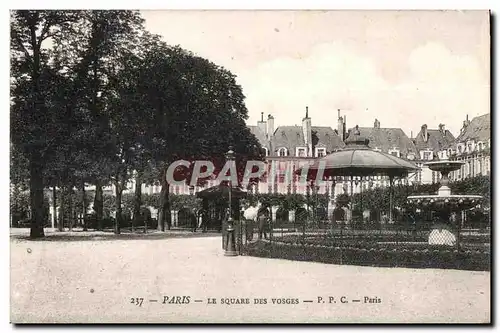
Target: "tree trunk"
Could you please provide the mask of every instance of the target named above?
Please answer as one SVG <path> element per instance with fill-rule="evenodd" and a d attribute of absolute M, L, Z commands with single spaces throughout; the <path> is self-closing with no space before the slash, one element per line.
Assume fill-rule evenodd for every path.
<path fill-rule="evenodd" d="M 171 215 L 169 197 L 169 185 L 165 178 L 162 181 L 162 186 L 160 194 L 160 209 L 158 221 L 158 231 L 165 231 L 165 225 L 168 231 L 171 227 Z"/>
<path fill-rule="evenodd" d="M 122 188 L 118 182 L 115 186 L 115 195 L 116 193 L 115 202 L 116 213 L 115 220 L 115 231 L 114 229 L 115 234 L 120 234 L 120 227 L 122 219 Z"/>
<path fill-rule="evenodd" d="M 43 192 L 43 182 L 42 173 L 43 169 L 40 162 L 41 155 L 37 152 L 33 152 L 31 157 L 30 166 L 30 195 L 31 217 L 31 221 L 30 238 L 40 238 L 45 236 L 43 227 L 44 223 L 44 210 L 43 201 L 44 197 Z"/>
<path fill-rule="evenodd" d="M 87 202 L 86 197 L 85 184 L 85 183 L 82 179 L 82 213 L 83 227 L 83 231 L 87 231 L 88 230 L 85 216 L 86 214 Z"/>
<path fill-rule="evenodd" d="M 141 221 L 141 208 L 142 202 L 141 198 L 142 194 L 141 189 L 142 191 L 142 181 L 140 173 L 137 173 L 135 187 L 134 205 L 134 209 L 132 225 L 132 232 L 136 231 L 135 230 L 135 225 L 139 225 Z"/>
<path fill-rule="evenodd" d="M 63 230 L 64 232 L 64 218 L 65 208 L 64 210 L 65 204 L 65 196 L 64 189 L 61 185 L 60 192 L 60 198 L 59 211 L 58 226 L 58 230 L 62 232 Z"/>
<path fill-rule="evenodd" d="M 53 210 L 53 219 L 54 223 L 53 227 L 55 228 L 55 225 L 56 227 L 58 221 L 57 216 L 57 190 L 55 184 L 53 187 L 53 196 L 52 200 Z"/>
<path fill-rule="evenodd" d="M 102 185 L 99 180 L 96 180 L 95 185 L 96 188 L 95 193 L 93 209 L 94 209 L 96 218 L 97 226 L 97 230 L 103 230 L 103 192 Z"/>
<path fill-rule="evenodd" d="M 69 226 L 69 231 L 72 232 L 73 230 L 74 208 L 73 210 L 73 197 L 72 199 L 73 189 L 70 187 L 68 187 L 68 192 L 67 196 L 68 202 L 68 212 L 69 218 L 68 222 Z"/>

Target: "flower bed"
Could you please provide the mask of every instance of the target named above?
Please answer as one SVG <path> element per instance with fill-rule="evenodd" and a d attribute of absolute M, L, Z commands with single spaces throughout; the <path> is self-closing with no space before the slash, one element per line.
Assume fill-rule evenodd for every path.
<path fill-rule="evenodd" d="M 428 234 L 381 234 L 361 235 L 319 234 L 307 235 L 298 234 L 278 236 L 273 236 L 273 241 L 289 244 L 297 243 L 312 246 L 320 245 L 333 246 L 350 246 L 358 248 L 363 248 L 367 247 L 393 243 L 397 245 L 403 245 L 416 248 L 421 248 L 422 246 L 429 247 L 428 242 Z M 487 248 L 490 241 L 489 235 L 477 236 L 479 235 L 461 235 L 460 240 L 461 247 L 477 250 L 481 250 Z"/>
<path fill-rule="evenodd" d="M 472 246 L 463 248 L 459 251 L 455 248 L 443 246 L 431 246 L 427 244 L 353 244 L 333 245 L 316 243 L 284 242 L 273 242 L 259 241 L 247 247 L 247 254 L 258 257 L 275 258 L 303 261 L 310 261 L 334 264 L 342 264 L 368 266 L 389 267 L 432 268 L 440 268 L 485 271 L 490 271 L 490 249 L 486 247 Z"/>

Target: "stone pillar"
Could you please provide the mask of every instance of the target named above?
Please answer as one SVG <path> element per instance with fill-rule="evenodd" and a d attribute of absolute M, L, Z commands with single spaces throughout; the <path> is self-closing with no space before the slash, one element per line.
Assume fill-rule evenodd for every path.
<path fill-rule="evenodd" d="M 177 211 L 172 210 L 171 213 L 171 218 L 172 226 L 176 227 L 178 226 L 177 219 Z"/>
<path fill-rule="evenodd" d="M 332 181 L 332 183 L 330 189 L 326 189 L 330 191 L 329 196 L 329 197 L 327 209 L 328 219 L 329 221 L 333 221 L 335 206 L 336 184 L 337 185 L 335 181 Z"/>
<path fill-rule="evenodd" d="M 54 229 L 56 228 L 57 214 L 58 209 L 56 207 L 56 211 L 55 213 L 52 204 L 49 209 L 49 212 L 51 216 L 51 228 Z"/>
<path fill-rule="evenodd" d="M 278 207 L 276 206 L 272 206 L 271 208 L 271 212 L 272 222 L 275 222 L 276 220 L 276 213 L 278 209 Z"/>
<path fill-rule="evenodd" d="M 151 214 L 151 218 L 157 219 L 158 217 L 158 209 L 157 209 L 153 207 L 148 207 L 149 211 L 150 209 Z"/>
<path fill-rule="evenodd" d="M 345 214 L 345 219 L 346 223 L 349 223 L 351 221 L 352 217 L 352 211 L 350 209 L 344 208 L 343 207 Z"/>

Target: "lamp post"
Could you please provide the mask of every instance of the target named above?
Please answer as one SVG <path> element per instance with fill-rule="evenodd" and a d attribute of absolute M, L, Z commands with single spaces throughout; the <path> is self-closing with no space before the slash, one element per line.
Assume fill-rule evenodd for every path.
<path fill-rule="evenodd" d="M 229 184 L 228 198 L 229 210 L 228 217 L 227 238 L 225 251 L 224 256 L 237 256 L 235 240 L 235 233 L 234 235 L 235 230 L 233 225 L 232 210 L 232 182 L 230 177 Z M 226 154 L 226 162 L 234 161 L 234 152 L 231 146 L 229 150 Z"/>

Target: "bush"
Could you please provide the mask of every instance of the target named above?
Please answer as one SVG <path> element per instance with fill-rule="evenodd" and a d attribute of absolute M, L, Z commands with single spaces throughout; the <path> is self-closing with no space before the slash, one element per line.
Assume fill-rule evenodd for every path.
<path fill-rule="evenodd" d="M 457 269 L 479 271 L 490 271 L 490 252 L 484 249 L 464 249 L 460 251 L 442 246 L 428 246 L 419 249 L 405 246 L 365 247 L 313 245 L 306 245 L 295 243 L 273 243 L 258 241 L 249 245 L 246 251 L 248 255 L 269 258 L 277 258 L 302 261 L 310 261 L 337 264 L 384 267 L 434 268 Z"/>

